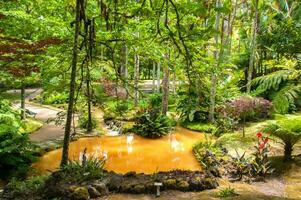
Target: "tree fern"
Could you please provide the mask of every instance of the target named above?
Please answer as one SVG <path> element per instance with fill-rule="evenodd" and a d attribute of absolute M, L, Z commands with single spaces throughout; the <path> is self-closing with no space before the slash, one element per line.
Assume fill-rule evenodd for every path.
<path fill-rule="evenodd" d="M 284 114 L 291 110 L 294 110 L 295 108 L 295 100 L 298 98 L 301 91 L 301 85 L 295 85 L 287 84 L 286 86 L 282 87 L 279 91 L 275 92 L 272 96 L 273 105 L 276 112 Z"/>

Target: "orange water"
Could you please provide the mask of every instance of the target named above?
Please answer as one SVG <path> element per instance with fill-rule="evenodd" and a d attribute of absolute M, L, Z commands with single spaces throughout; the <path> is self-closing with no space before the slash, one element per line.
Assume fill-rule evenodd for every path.
<path fill-rule="evenodd" d="M 118 173 L 125 173 L 130 171 L 134 171 L 138 173 L 153 173 L 157 171 L 167 171 L 176 169 L 191 170 L 202 170 L 199 164 L 196 160 L 193 154 L 192 149 L 193 144 L 200 140 L 204 140 L 204 134 L 177 127 L 173 133 L 160 139 L 147 139 L 135 135 L 127 136 L 123 135 L 114 137 L 110 136 L 105 136 L 89 138 L 83 138 L 70 143 L 69 158 L 73 160 L 79 160 L 85 148 L 87 148 L 87 156 L 90 157 L 95 156 L 100 158 L 105 156 L 107 159 L 105 166 L 106 170 L 111 170 Z M 50 152 L 41 157 L 39 161 L 32 166 L 39 171 L 55 170 L 58 167 L 60 162 L 62 149 L 58 149 Z"/>

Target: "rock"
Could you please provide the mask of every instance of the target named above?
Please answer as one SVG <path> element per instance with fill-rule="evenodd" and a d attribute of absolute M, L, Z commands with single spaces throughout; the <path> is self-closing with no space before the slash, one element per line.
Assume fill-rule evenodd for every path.
<path fill-rule="evenodd" d="M 164 187 L 168 189 L 172 189 L 176 188 L 177 181 L 175 180 L 177 179 L 168 179 L 163 182 L 163 187 Z"/>
<path fill-rule="evenodd" d="M 145 189 L 144 185 L 140 184 L 136 185 L 135 185 L 132 190 L 133 193 L 138 194 L 145 193 Z"/>
<path fill-rule="evenodd" d="M 78 200 L 88 200 L 90 198 L 88 190 L 86 187 L 75 187 L 74 191 L 73 189 L 73 195 L 72 193 L 73 199 Z"/>
<path fill-rule="evenodd" d="M 136 172 L 132 171 L 128 172 L 123 176 L 128 177 L 135 176 L 136 174 Z"/>
<path fill-rule="evenodd" d="M 97 183 L 93 184 L 93 187 L 102 195 L 106 195 L 110 192 L 109 191 L 107 187 L 105 184 L 100 182 L 101 183 Z"/>
<path fill-rule="evenodd" d="M 88 189 L 89 194 L 91 198 L 96 198 L 101 196 L 101 193 L 95 188 L 91 186 L 89 186 Z"/>
<path fill-rule="evenodd" d="M 186 191 L 188 190 L 190 185 L 189 184 L 187 181 L 181 180 L 183 181 L 179 181 L 178 185 L 177 183 L 179 190 Z"/>

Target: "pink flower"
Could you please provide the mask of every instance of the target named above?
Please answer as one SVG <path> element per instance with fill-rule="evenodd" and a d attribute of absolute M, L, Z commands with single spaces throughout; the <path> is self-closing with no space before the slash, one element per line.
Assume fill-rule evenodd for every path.
<path fill-rule="evenodd" d="M 259 132 L 255 135 L 259 138 L 262 137 L 263 134 L 260 132 Z"/>
<path fill-rule="evenodd" d="M 269 139 L 269 137 L 266 137 L 264 141 L 264 144 L 268 143 Z"/>
<path fill-rule="evenodd" d="M 265 147 L 265 143 L 261 143 L 259 146 L 259 149 L 263 149 Z"/>

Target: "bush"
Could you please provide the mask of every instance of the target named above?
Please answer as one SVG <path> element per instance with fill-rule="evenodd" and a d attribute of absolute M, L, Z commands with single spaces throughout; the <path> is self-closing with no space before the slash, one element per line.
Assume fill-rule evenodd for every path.
<path fill-rule="evenodd" d="M 293 148 L 296 143 L 301 140 L 301 118 L 285 118 L 283 119 L 277 120 L 276 122 L 272 122 L 268 124 L 264 127 L 262 131 L 272 135 L 282 140 L 284 147 L 284 160 L 291 160 L 292 156 Z"/>
<path fill-rule="evenodd" d="M 88 127 L 88 114 L 82 114 L 81 116 L 80 114 L 79 121 L 79 127 L 83 129 L 87 129 Z M 97 121 L 92 115 L 91 118 L 92 116 L 91 122 L 92 120 L 92 129 L 96 128 L 97 122 Z"/>
<path fill-rule="evenodd" d="M 12 175 L 19 176 L 23 176 L 26 172 L 31 163 L 36 159 L 35 154 L 35 147 L 28 138 L 27 134 L 22 134 L 19 129 L 24 126 L 17 111 L 13 110 L 10 106 L 9 102 L 1 100 L 0 103 L 0 165 L 0 178 L 7 178 Z"/>
<path fill-rule="evenodd" d="M 270 110 L 273 104 L 269 101 L 260 97 L 253 97 L 243 96 L 226 103 L 224 107 L 220 108 L 219 107 L 219 112 L 221 115 L 221 117 L 225 117 L 223 118 L 229 117 L 235 120 L 242 121 L 249 121 L 261 118 L 265 118 L 269 117 L 270 113 Z"/>
<path fill-rule="evenodd" d="M 170 131 L 171 127 L 171 123 L 168 117 L 157 112 L 153 112 L 147 111 L 137 117 L 136 120 L 134 127 L 130 130 L 144 137 L 152 138 L 156 138 L 161 137 L 165 135 Z"/>
<path fill-rule="evenodd" d="M 179 100 L 177 106 L 177 110 L 180 114 L 180 119 L 184 124 L 186 123 L 198 121 L 204 122 L 207 120 L 208 112 L 208 105 L 206 104 L 206 100 L 200 100 L 197 95 L 196 92 L 190 91 L 192 92 L 180 92 L 179 95 Z"/>
<path fill-rule="evenodd" d="M 44 98 L 42 99 L 44 99 L 43 103 L 48 104 L 63 104 L 68 102 L 69 95 L 67 94 L 69 93 L 64 92 L 60 93 L 54 92 L 50 94 L 44 94 Z"/>

